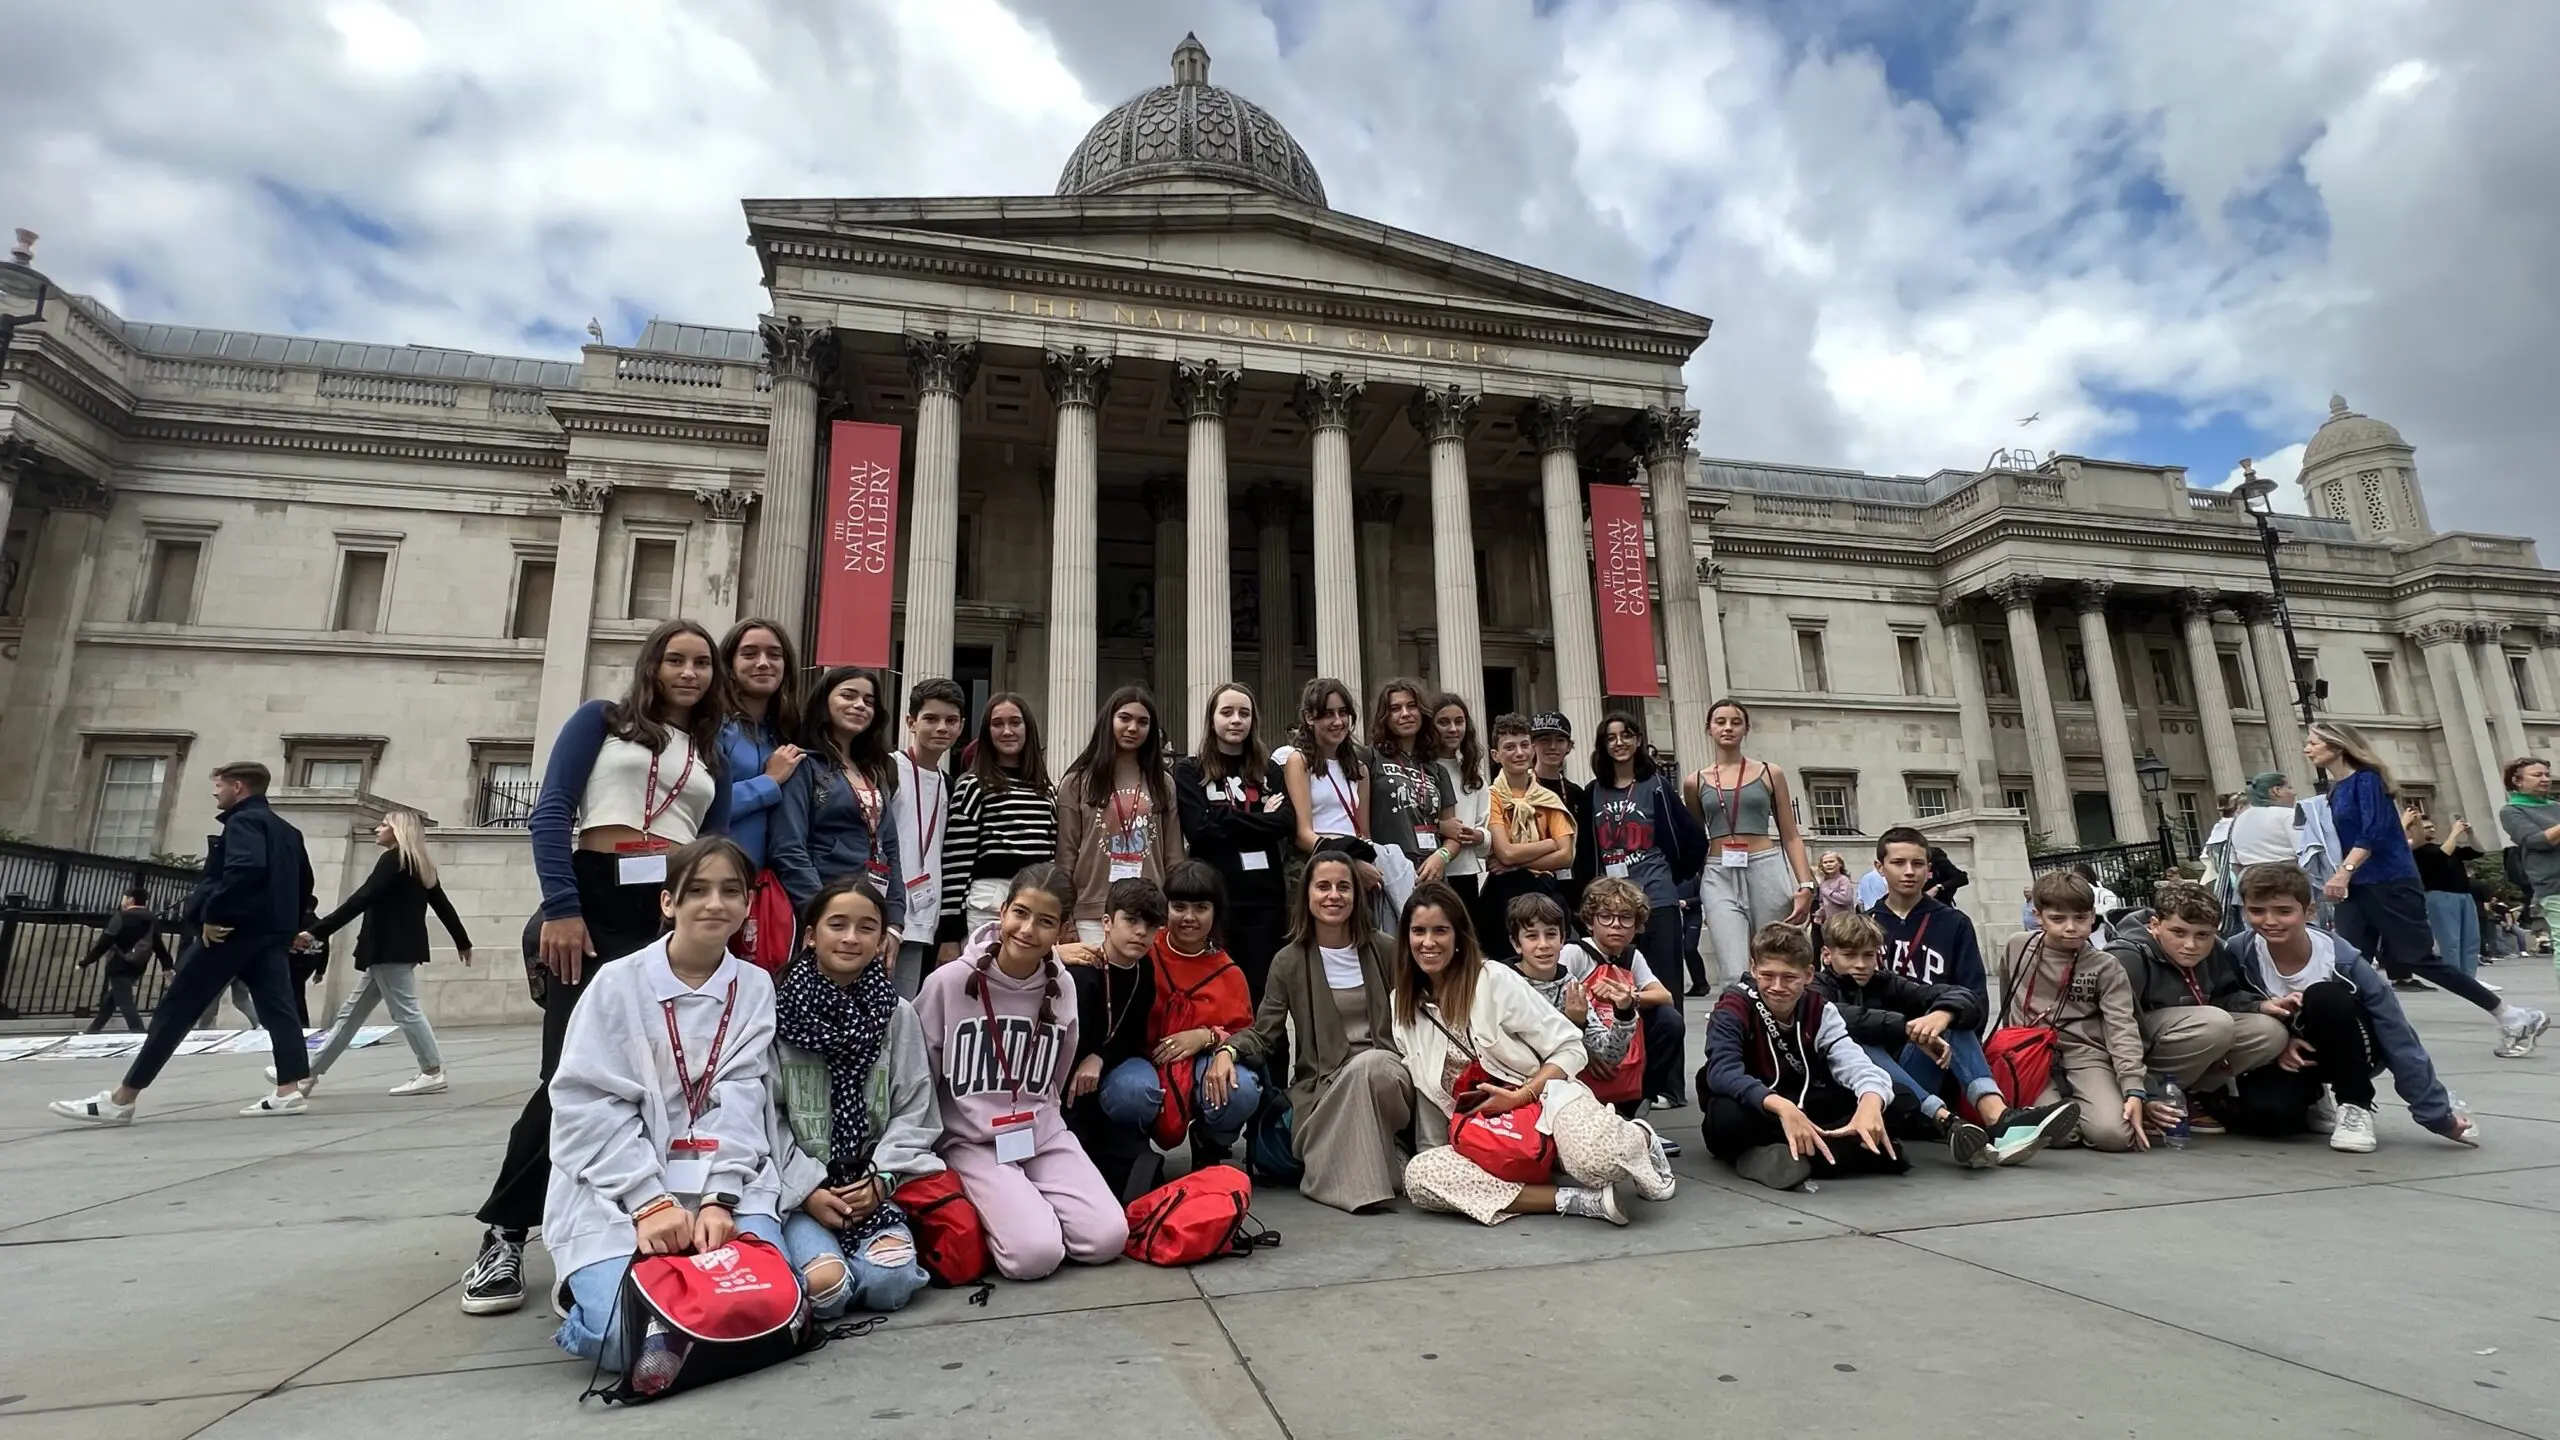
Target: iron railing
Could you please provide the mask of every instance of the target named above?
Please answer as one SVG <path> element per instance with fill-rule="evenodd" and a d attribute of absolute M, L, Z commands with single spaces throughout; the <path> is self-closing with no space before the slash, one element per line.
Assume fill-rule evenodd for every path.
<path fill-rule="evenodd" d="M 484 827 L 522 827 L 527 824 L 539 792 L 539 782 L 531 779 L 519 781 L 482 780 L 475 801 L 474 824 Z"/>
<path fill-rule="evenodd" d="M 87 1015 L 98 997 L 101 978 L 98 968 L 81 969 L 78 963 L 123 903 L 125 890 L 138 882 L 148 894 L 153 912 L 171 926 L 200 875 L 194 868 L 0 841 L 0 1018 Z M 166 974 L 154 963 L 137 988 L 146 1007 L 156 1000 Z"/>
<path fill-rule="evenodd" d="M 2156 882 L 2177 873 L 2175 844 L 2165 832 L 2159 839 L 2131 844 L 2042 853 L 2031 856 L 2031 870 L 2035 875 L 2086 866 L 2092 877 L 2121 900 L 2120 910 L 2148 908 Z"/>

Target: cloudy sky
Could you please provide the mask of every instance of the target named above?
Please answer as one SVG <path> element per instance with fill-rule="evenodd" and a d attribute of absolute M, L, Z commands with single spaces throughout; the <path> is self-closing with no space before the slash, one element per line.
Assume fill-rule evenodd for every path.
<path fill-rule="evenodd" d="M 745 325 L 760 305 L 737 202 L 740 196 L 1047 193 L 1076 138 L 1108 106 L 1164 78 L 1172 44 L 1195 29 L 1215 56 L 1215 75 L 1290 125 L 1343 209 L 1711 314 L 1717 335 L 1690 370 L 1706 453 L 1920 474 L 2018 444 L 2186 465 L 2198 483 L 2220 484 L 2244 454 L 2286 479 L 2333 389 L 2408 433 L 2439 525 L 2535 534 L 2560 563 L 2551 384 L 2560 371 L 2560 6 L 2543 0 L 1969 0 L 541 0 L 0 1 L 0 223 L 42 231 L 41 268 L 133 317 L 567 357 L 593 315 L 620 341 L 652 315 Z"/>

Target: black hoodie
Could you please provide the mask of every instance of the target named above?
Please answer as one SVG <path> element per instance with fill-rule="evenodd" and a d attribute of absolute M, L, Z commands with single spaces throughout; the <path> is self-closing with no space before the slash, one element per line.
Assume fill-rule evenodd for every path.
<path fill-rule="evenodd" d="M 2267 998 L 2229 948 L 2219 940 L 2191 971 L 2183 970 L 2167 958 L 2146 926 L 2129 917 L 2107 949 L 2117 959 L 2131 987 L 2137 1012 L 2203 1005 L 2221 1008 L 2236 1014 L 2256 1013 Z"/>
<path fill-rule="evenodd" d="M 1896 1050 L 1906 1042 L 1906 1023 L 1937 1009 L 1951 1014 L 1950 1029 L 1979 1032 L 1983 1027 L 1984 1011 L 1971 990 L 1959 985 L 1932 985 L 1916 981 L 1880 966 L 1863 985 L 1824 966 L 1816 972 L 1812 986 L 1838 1009 L 1851 1036 L 1861 1044 Z"/>

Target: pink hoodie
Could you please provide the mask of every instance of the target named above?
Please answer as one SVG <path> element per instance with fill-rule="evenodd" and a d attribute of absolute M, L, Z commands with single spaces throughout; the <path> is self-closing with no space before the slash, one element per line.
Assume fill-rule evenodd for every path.
<path fill-rule="evenodd" d="M 995 1118 L 1028 1111 L 1036 1115 L 1035 1136 L 1045 1142 L 1063 1127 L 1059 1100 L 1074 1061 L 1079 1026 L 1075 990 L 1061 963 L 1052 958 L 1027 981 L 1010 978 L 990 958 L 1000 939 L 997 925 L 990 922 L 973 935 L 958 958 L 931 971 L 914 1003 L 935 1070 L 945 1143 L 956 1140 L 992 1145 Z M 1037 1019 L 1052 976 L 1057 986 L 1048 1027 L 1039 1027 Z M 985 959 L 981 999 L 969 996 L 966 985 Z M 986 1044 L 990 1012 L 1001 1050 Z"/>

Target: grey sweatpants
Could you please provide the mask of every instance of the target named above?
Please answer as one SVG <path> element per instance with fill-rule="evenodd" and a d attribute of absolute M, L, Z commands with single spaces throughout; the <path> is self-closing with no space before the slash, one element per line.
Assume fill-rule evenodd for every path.
<path fill-rule="evenodd" d="M 1722 853 L 1711 841 L 1709 862 L 1700 879 L 1700 899 L 1708 954 L 1704 955 L 1714 984 L 1720 988 L 1748 971 L 1750 938 L 1760 926 L 1786 920 L 1796 895 L 1796 880 L 1782 846 L 1755 853 L 1747 866 L 1727 868 Z"/>

